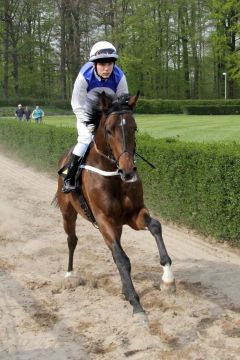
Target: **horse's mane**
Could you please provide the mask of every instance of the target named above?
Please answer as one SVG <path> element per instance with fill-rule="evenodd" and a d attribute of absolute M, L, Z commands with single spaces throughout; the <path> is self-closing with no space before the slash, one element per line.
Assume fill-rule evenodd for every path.
<path fill-rule="evenodd" d="M 104 113 L 108 115 L 113 112 L 121 111 L 124 110 L 132 110 L 128 103 L 129 97 L 130 99 L 130 94 L 124 94 L 119 97 L 115 96 L 117 95 L 111 96 L 104 93 L 106 98 L 109 105 L 107 109 L 103 110 L 101 106 L 101 98 L 102 94 L 96 92 L 94 95 L 94 100 L 92 99 L 88 99 L 86 104 L 87 108 L 86 112 L 88 120 L 85 123 L 88 125 L 94 125 L 95 128 L 97 128 L 99 124 L 102 114 Z"/>

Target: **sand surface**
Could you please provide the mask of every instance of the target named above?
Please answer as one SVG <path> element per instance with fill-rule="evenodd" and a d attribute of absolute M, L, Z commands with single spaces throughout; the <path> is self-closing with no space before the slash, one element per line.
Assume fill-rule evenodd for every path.
<path fill-rule="evenodd" d="M 133 316 L 131 305 L 122 298 L 119 274 L 109 252 L 98 230 L 82 218 L 78 218 L 77 233 L 79 240 L 74 259 L 76 275 L 75 283 L 64 280 L 67 265 L 68 251 L 66 239 L 59 210 L 50 205 L 56 189 L 56 181 L 48 176 L 0 154 L 1 177 L 0 182 L 0 359 L 35 360 L 129 359 L 134 360 L 176 359 L 221 360 L 240 359 L 240 256 L 238 250 L 231 250 L 227 245 L 210 242 L 186 229 L 162 222 L 165 243 L 172 260 L 177 289 L 176 294 L 166 294 L 158 288 L 162 275 L 156 243 L 148 231 L 137 232 L 125 227 L 122 239 L 122 244 L 132 263 L 132 278 L 148 316 L 149 325 L 140 325 Z"/>

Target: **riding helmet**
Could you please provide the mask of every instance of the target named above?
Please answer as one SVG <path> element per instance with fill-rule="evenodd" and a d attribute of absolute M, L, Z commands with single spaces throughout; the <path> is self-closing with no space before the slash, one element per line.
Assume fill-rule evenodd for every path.
<path fill-rule="evenodd" d="M 94 62 L 110 61 L 114 62 L 117 60 L 118 56 L 116 50 L 116 49 L 110 42 L 104 41 L 100 41 L 96 43 L 95 43 L 92 48 L 90 52 L 90 56 L 89 61 Z"/>

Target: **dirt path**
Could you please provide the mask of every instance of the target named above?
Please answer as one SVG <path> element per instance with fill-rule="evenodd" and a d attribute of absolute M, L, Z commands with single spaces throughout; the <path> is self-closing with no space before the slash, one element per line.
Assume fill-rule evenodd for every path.
<path fill-rule="evenodd" d="M 163 231 L 166 245 L 173 261 L 173 270 L 176 278 L 177 294 L 167 295 L 158 289 L 162 272 L 154 240 L 148 232 L 136 232 L 126 228 L 123 235 L 123 246 L 131 260 L 133 280 L 149 319 L 149 327 L 136 325 L 131 307 L 120 295 L 121 290 L 120 279 L 110 254 L 97 230 L 83 219 L 78 219 L 78 230 L 79 242 L 75 255 L 75 270 L 79 273 L 78 286 L 72 288 L 64 279 L 67 262 L 68 251 L 59 211 L 50 205 L 56 189 L 55 181 L 0 154 L 0 165 L 1 169 L 0 184 L 1 191 L 0 200 L 0 360 L 35 360 L 65 360 L 106 359 L 110 360 L 201 359 L 240 359 L 240 252 L 229 250 L 227 246 L 211 244 L 188 231 L 169 224 L 163 224 Z"/>

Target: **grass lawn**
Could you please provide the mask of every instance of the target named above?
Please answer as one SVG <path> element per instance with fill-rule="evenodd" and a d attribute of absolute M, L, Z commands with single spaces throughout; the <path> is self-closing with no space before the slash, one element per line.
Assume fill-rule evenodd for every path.
<path fill-rule="evenodd" d="M 176 138 L 183 141 L 204 142 L 210 143 L 211 142 L 223 142 L 225 143 L 235 141 L 240 144 L 240 116 L 236 115 L 208 116 L 209 115 L 199 116 L 195 115 L 195 116 L 180 114 L 150 115 L 144 115 L 136 114 L 135 116 L 140 133 L 147 133 L 153 137 L 158 138 Z M 44 119 L 44 123 L 49 125 L 69 127 L 76 127 L 76 119 L 74 115 L 61 115 L 47 116 L 48 112 L 47 111 Z"/>
<path fill-rule="evenodd" d="M 240 143 L 240 115 L 224 115 L 220 116 L 214 115 L 195 116 L 180 114 L 181 115 L 167 114 L 165 115 L 137 115 L 136 117 L 139 128 L 141 132 L 146 132 L 152 136 L 152 137 L 159 138 L 173 137 L 183 141 L 204 142 L 230 142 L 235 141 Z"/>
<path fill-rule="evenodd" d="M 136 114 L 135 116 L 140 133 L 147 133 L 153 137 L 158 138 L 177 138 L 182 141 L 213 142 L 230 142 L 235 141 L 240 143 L 240 116 L 236 115 L 208 116 L 209 115 L 199 116 L 195 115 L 195 116 L 181 114 L 151 115 L 142 115 Z M 75 116 L 57 116 L 45 117 L 45 123 L 58 126 L 66 126 L 71 127 L 76 126 Z"/>

